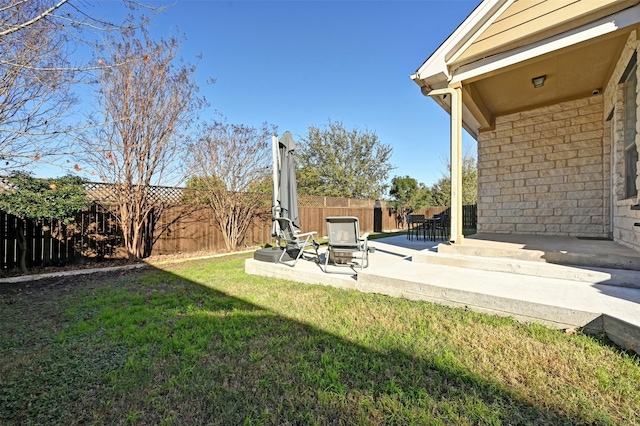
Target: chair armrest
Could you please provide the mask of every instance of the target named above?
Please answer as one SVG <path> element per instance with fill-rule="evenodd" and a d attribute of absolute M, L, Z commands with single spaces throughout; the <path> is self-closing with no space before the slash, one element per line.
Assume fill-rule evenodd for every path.
<path fill-rule="evenodd" d="M 359 240 L 367 240 L 369 235 L 371 234 L 368 232 L 364 234 L 360 237 L 359 236 Z"/>
<path fill-rule="evenodd" d="M 298 237 L 304 237 L 317 234 L 317 232 L 315 231 L 310 231 L 312 232 L 298 233 L 295 235 Z"/>

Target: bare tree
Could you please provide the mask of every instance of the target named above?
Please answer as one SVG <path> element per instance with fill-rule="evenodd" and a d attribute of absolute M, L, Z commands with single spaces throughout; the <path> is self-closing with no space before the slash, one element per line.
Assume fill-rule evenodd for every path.
<path fill-rule="evenodd" d="M 130 258 L 140 258 L 150 255 L 149 250 L 145 248 L 145 241 L 153 237 L 147 234 L 153 231 L 152 215 L 162 208 L 163 200 L 154 198 L 151 187 L 166 182 L 176 183 L 179 175 L 180 156 L 186 145 L 188 130 L 198 111 L 204 104 L 204 100 L 197 96 L 198 88 L 194 81 L 195 66 L 178 62 L 179 40 L 173 38 L 157 41 L 152 40 L 144 29 L 123 31 L 120 35 L 112 35 L 107 44 L 99 54 L 100 62 L 106 65 L 100 73 L 98 98 L 100 111 L 95 123 L 103 123 L 100 127 L 81 138 L 83 161 L 105 182 L 113 183 L 117 208 L 116 212 L 123 232 L 123 239 Z M 111 64 L 122 64 L 111 68 Z"/>
<path fill-rule="evenodd" d="M 134 25 L 132 20 L 119 24 L 108 23 L 92 16 L 88 9 L 88 3 L 69 0 L 4 0 L 0 6 L 0 158 L 4 169 L 18 167 L 60 153 L 61 136 L 69 130 L 68 112 L 76 100 L 71 91 L 71 85 L 91 67 L 75 54 L 79 46 L 90 41 L 89 32 L 103 32 Z M 133 11 L 142 4 L 129 0 L 121 1 Z"/>
<path fill-rule="evenodd" d="M 264 212 L 269 212 L 270 199 L 268 195 L 270 190 L 269 173 L 271 161 L 270 146 L 270 136 L 276 129 L 265 122 L 260 129 L 244 125 L 230 124 L 221 118 L 205 125 L 201 136 L 189 148 L 189 156 L 187 160 L 191 177 L 187 186 L 199 190 L 198 201 L 208 206 L 211 210 L 215 221 L 222 232 L 226 248 L 231 251 L 240 248 L 253 221 Z"/>
<path fill-rule="evenodd" d="M 74 99 L 64 87 L 74 76 L 68 61 L 69 53 L 65 36 L 46 20 L 41 17 L 53 11 L 40 10 L 45 2 L 15 2 L 0 8 L 0 153 L 5 167 L 18 165 L 48 153 L 43 138 L 51 139 L 59 130 L 56 126 L 56 121 L 72 104 Z M 36 138 L 40 143 L 40 147 L 35 142 Z"/>

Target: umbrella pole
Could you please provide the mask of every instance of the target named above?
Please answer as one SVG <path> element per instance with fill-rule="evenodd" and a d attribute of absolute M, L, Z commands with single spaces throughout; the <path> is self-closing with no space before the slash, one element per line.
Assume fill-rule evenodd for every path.
<path fill-rule="evenodd" d="M 273 197 L 272 214 L 274 218 L 280 217 L 281 205 L 280 207 L 279 181 L 279 177 L 280 163 L 278 147 L 278 139 L 277 135 L 272 135 L 272 144 L 273 166 L 272 172 L 273 180 Z"/>
<path fill-rule="evenodd" d="M 280 167 L 279 150 L 278 143 L 279 143 L 277 135 L 273 134 L 272 137 L 272 146 L 273 166 L 272 170 L 273 184 L 273 196 L 272 215 L 273 219 L 281 217 L 281 212 L 279 188 L 279 173 Z M 274 228 L 272 233 L 276 235 L 276 242 L 278 247 L 280 247 L 280 241 L 278 238 Z M 273 221 L 272 227 L 277 226 L 277 222 Z"/>

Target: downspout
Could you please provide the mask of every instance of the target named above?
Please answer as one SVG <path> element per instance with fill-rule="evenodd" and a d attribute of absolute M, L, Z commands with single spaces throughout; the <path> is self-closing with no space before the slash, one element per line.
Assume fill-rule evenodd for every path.
<path fill-rule="evenodd" d="M 449 242 L 453 244 L 462 244 L 463 240 L 462 215 L 462 88 L 460 82 L 454 86 L 441 89 L 429 90 L 428 86 L 422 86 L 422 93 L 426 96 L 436 96 L 447 95 L 451 96 L 451 106 L 450 121 L 451 125 L 450 140 L 451 170 L 451 221 L 450 238 Z"/>

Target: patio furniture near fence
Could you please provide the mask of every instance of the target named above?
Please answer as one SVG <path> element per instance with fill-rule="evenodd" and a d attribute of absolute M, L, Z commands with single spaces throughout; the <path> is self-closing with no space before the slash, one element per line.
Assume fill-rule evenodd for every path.
<path fill-rule="evenodd" d="M 434 230 L 434 239 L 439 238 L 445 240 L 449 238 L 450 220 L 449 215 L 445 214 L 441 214 L 439 215 L 434 215 L 433 232 Z"/>
<path fill-rule="evenodd" d="M 312 232 L 300 233 L 293 225 L 292 221 L 287 218 L 275 218 L 277 239 L 279 240 L 280 244 L 284 241 L 285 245 L 282 249 L 282 253 L 277 263 L 288 264 L 282 260 L 287 252 L 290 257 L 294 259 L 293 263 L 289 266 L 295 266 L 299 259 L 303 257 L 306 249 L 312 247 L 315 252 L 316 260 L 317 262 L 319 258 L 318 250 L 319 244 L 315 241 L 314 236 L 317 232 L 313 231 Z"/>
<path fill-rule="evenodd" d="M 449 235 L 450 221 L 449 215 L 443 214 L 437 214 L 430 218 L 426 218 L 424 214 L 411 214 L 407 216 L 407 239 L 411 240 L 415 237 L 418 241 L 422 235 L 424 241 L 430 240 L 435 242 L 437 239 L 444 240 L 448 239 Z"/>
<path fill-rule="evenodd" d="M 328 272 L 328 265 L 330 258 L 334 265 L 340 265 L 353 266 L 359 263 L 361 271 L 364 267 L 368 267 L 368 255 L 369 251 L 368 242 L 368 232 L 360 236 L 359 222 L 357 217 L 348 216 L 342 217 L 326 217 L 326 223 L 328 238 L 328 247 L 325 256 L 325 265 L 324 272 Z"/>
<path fill-rule="evenodd" d="M 421 214 L 408 214 L 407 217 L 407 239 L 412 240 L 414 236 L 418 240 L 421 233 L 424 235 L 425 215 Z"/>

